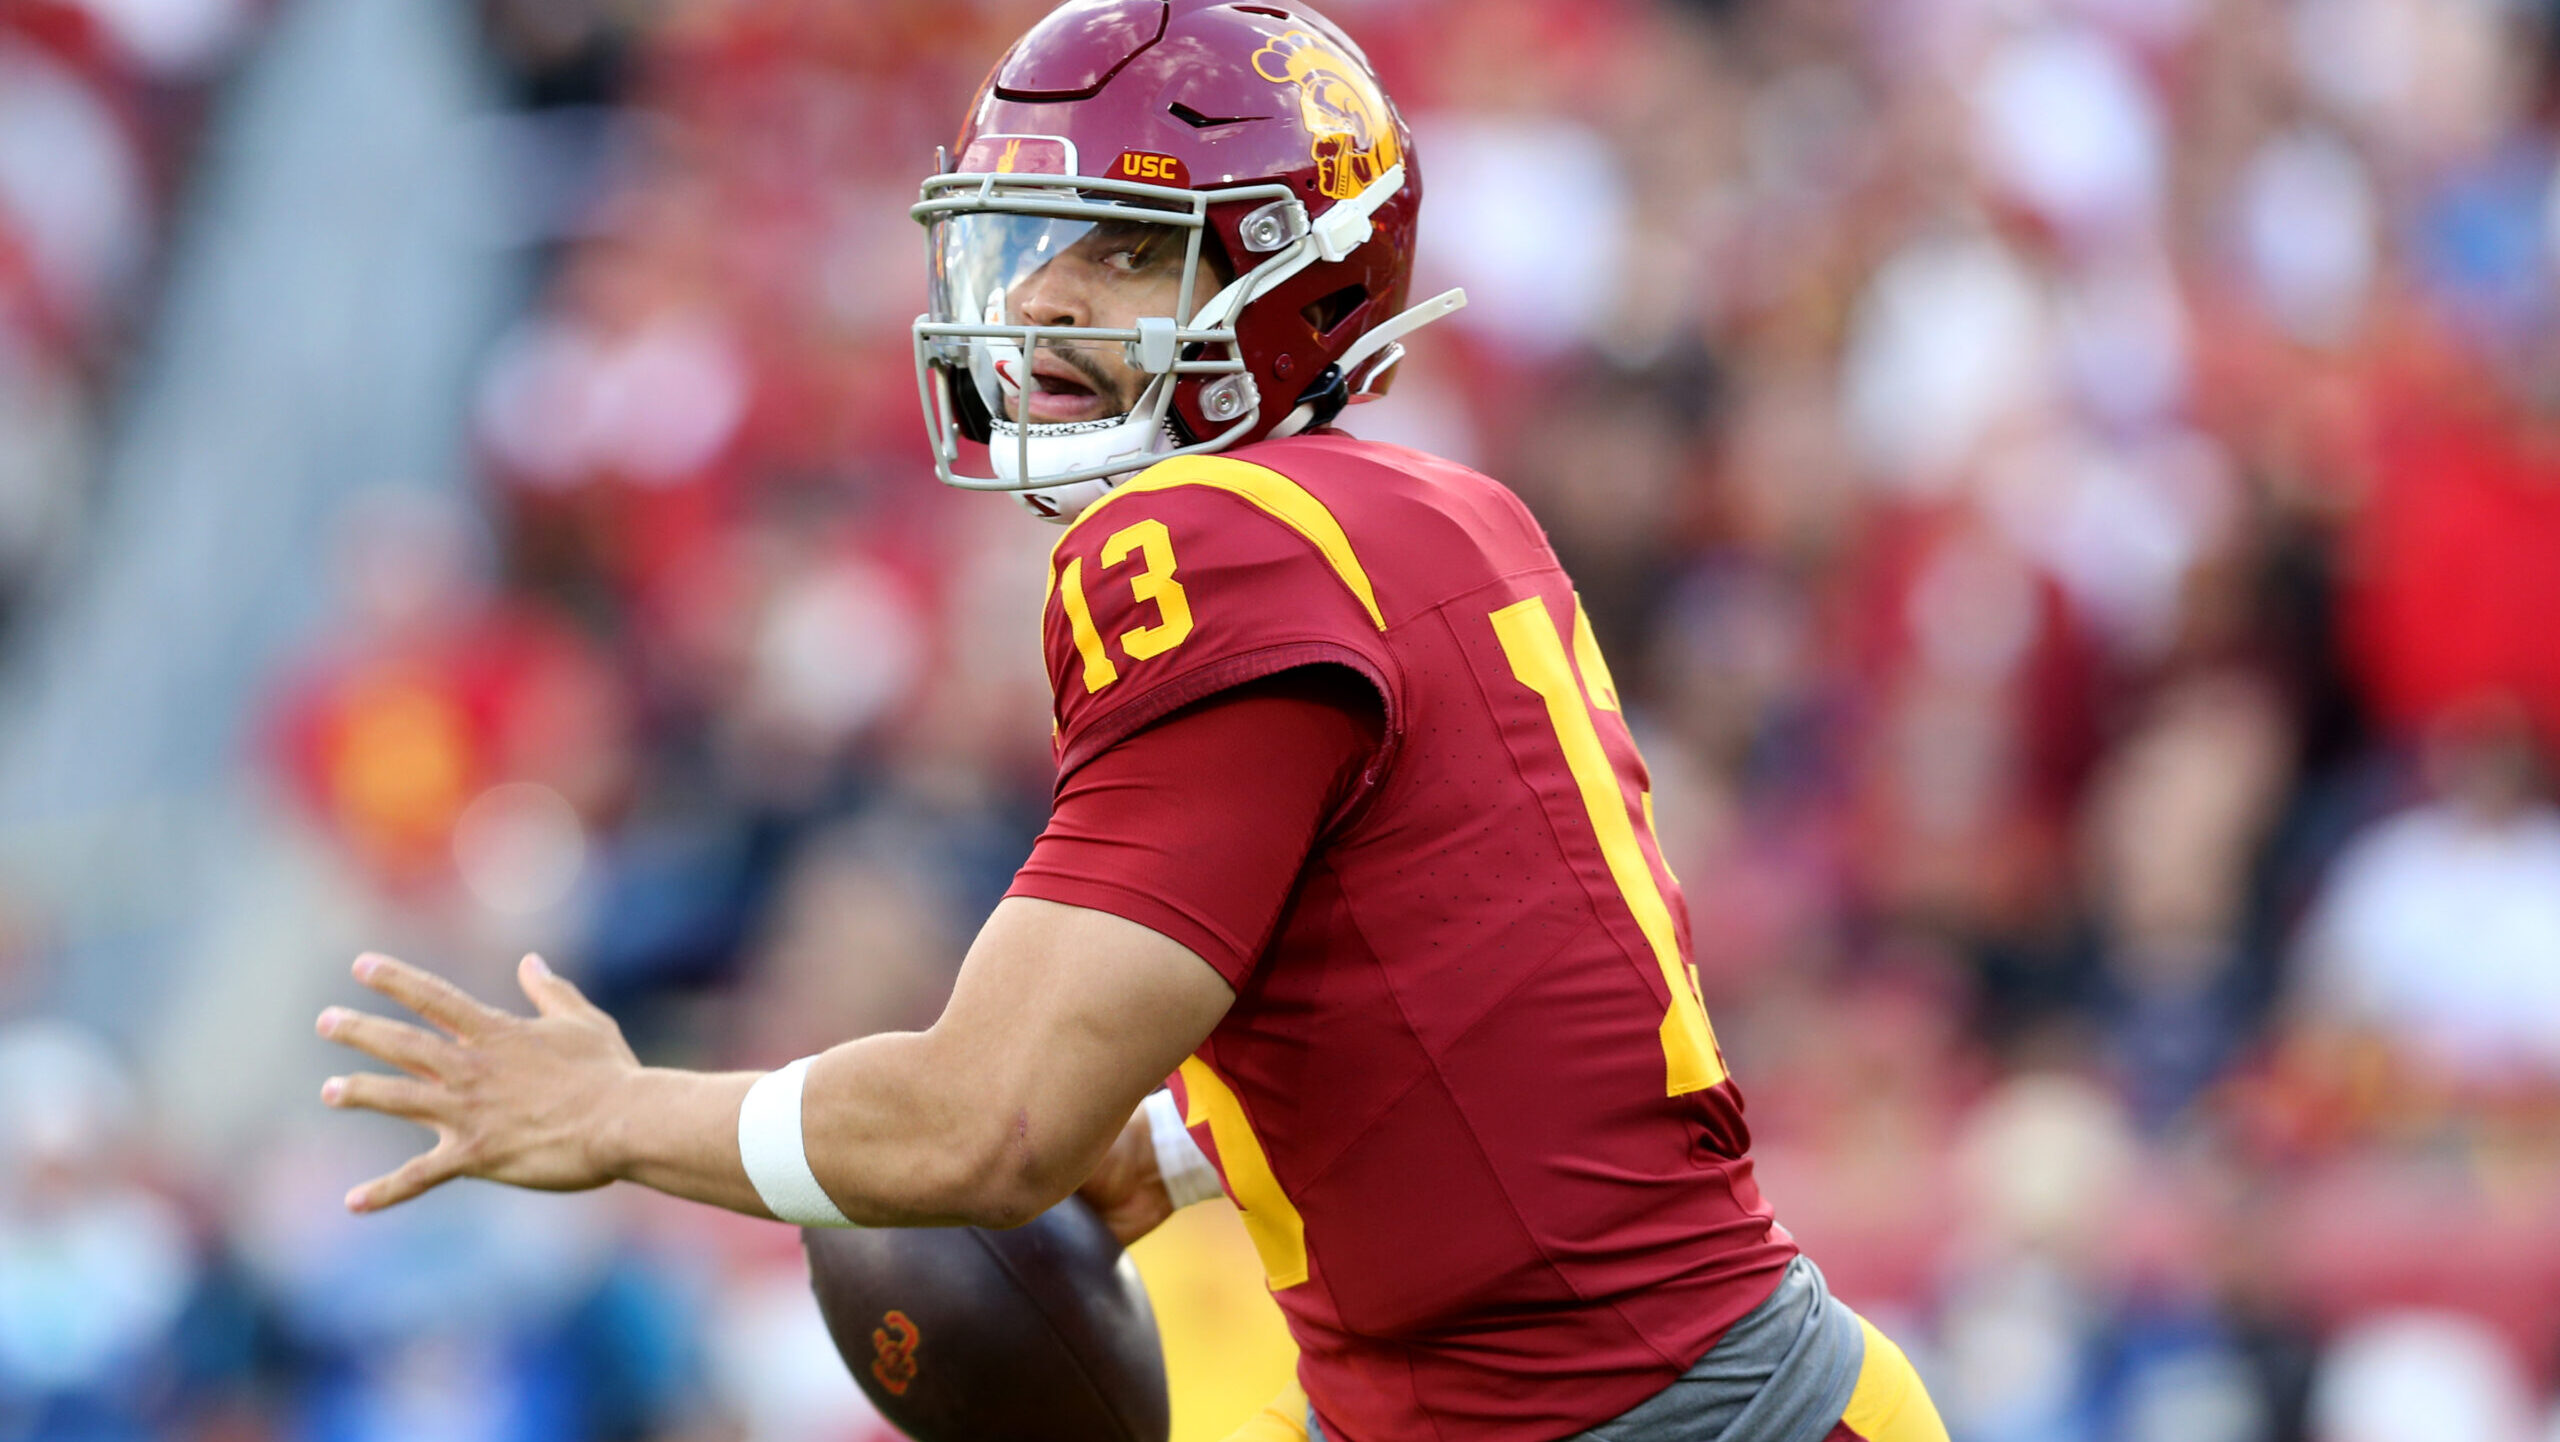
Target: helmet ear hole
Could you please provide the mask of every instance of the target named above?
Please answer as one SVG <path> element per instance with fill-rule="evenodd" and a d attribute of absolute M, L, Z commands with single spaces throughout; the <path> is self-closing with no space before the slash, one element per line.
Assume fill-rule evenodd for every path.
<path fill-rule="evenodd" d="M 982 444 L 988 443 L 992 435 L 991 412 L 976 384 L 963 371 L 960 383 L 947 387 L 955 426 L 961 438 Z"/>
<path fill-rule="evenodd" d="M 1212 286 L 1222 288 L 1233 282 L 1239 271 L 1230 257 L 1224 240 L 1213 227 L 1202 234 L 1201 259 Z"/>
<path fill-rule="evenodd" d="M 1336 290 L 1305 306 L 1301 313 L 1319 338 L 1328 337 L 1363 306 L 1370 297 L 1364 285 L 1354 284 Z"/>

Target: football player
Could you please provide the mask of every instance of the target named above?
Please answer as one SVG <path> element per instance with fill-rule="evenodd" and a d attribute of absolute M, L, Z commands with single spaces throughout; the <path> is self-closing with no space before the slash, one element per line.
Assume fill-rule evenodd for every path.
<path fill-rule="evenodd" d="M 388 957 L 361 958 L 358 976 L 436 1027 L 331 1009 L 320 1030 L 406 1071 L 332 1078 L 326 1100 L 415 1118 L 438 1131 L 435 1148 L 349 1194 L 356 1211 L 389 1207 L 457 1175 L 559 1189 L 629 1178 L 681 1196 L 810 1225 L 1018 1224 L 1080 1187 L 1125 1239 L 1218 1190 L 1234 1198 L 1301 1351 L 1300 1384 L 1244 1435 L 1363 1442 L 1548 1442 L 1560 1438 L 1943 1442 L 1945 1431 L 1901 1351 L 1833 1298 L 1754 1186 L 1742 1103 L 1694 986 L 1685 912 L 1654 835 L 1648 779 L 1576 593 L 1526 509 L 1496 482 L 1441 459 L 1353 438 L 1330 423 L 1387 384 L 1404 333 L 1457 307 L 1459 296 L 1406 304 L 1421 180 L 1410 136 L 1353 43 L 1297 0 L 1073 0 L 1014 45 L 974 101 L 953 162 L 922 187 L 933 271 L 915 351 L 937 470 L 950 485 L 1008 493 L 1060 524 L 1043 615 L 1059 767 L 1052 821 L 967 955 L 946 1011 L 928 1032 L 865 1037 L 761 1076 L 642 1069 L 606 1017 L 533 957 L 519 973 L 538 1015 L 520 1019 Z"/>

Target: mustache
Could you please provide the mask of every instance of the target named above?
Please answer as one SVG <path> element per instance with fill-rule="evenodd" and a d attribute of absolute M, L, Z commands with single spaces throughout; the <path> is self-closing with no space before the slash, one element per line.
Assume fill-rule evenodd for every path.
<path fill-rule="evenodd" d="M 1098 396 L 1117 397 L 1119 388 L 1084 347 L 1053 345 L 1043 347 L 1047 354 L 1055 357 L 1087 382 Z"/>

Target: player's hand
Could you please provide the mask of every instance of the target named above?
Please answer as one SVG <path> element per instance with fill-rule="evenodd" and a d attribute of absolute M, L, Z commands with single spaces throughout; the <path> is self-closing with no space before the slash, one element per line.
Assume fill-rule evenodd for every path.
<path fill-rule="evenodd" d="M 1155 1229 L 1176 1210 L 1163 1183 L 1147 1119 L 1142 1111 L 1125 1126 L 1104 1157 L 1078 1191 L 1124 1247 Z"/>
<path fill-rule="evenodd" d="M 397 1169 L 349 1191 L 345 1203 L 352 1212 L 376 1211 L 406 1201 L 460 1175 L 561 1192 L 593 1188 L 613 1179 L 599 1147 L 615 1091 L 640 1071 L 614 1020 L 533 955 L 520 962 L 517 978 L 538 1013 L 529 1018 L 486 1005 L 446 980 L 386 956 L 367 954 L 353 964 L 356 979 L 432 1023 L 436 1030 L 332 1006 L 316 1021 L 319 1034 L 398 1068 L 405 1076 L 365 1072 L 329 1078 L 321 1090 L 325 1104 L 378 1111 L 417 1122 L 435 1131 L 436 1144 Z"/>

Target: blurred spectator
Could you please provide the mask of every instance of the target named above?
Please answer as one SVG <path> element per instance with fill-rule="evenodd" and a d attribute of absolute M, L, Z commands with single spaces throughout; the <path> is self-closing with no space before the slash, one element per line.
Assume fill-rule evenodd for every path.
<path fill-rule="evenodd" d="M 2305 927 L 2302 1004 L 2313 1013 L 2380 1032 L 2432 1071 L 2489 1085 L 2531 1075 L 2560 1085 L 2560 810 L 2543 796 L 2533 736 L 2517 707 L 2492 703 L 2448 716 L 2431 732 L 2426 757 L 2431 799 L 2377 824 L 2348 845 Z"/>
<path fill-rule="evenodd" d="M 880 1031 L 923 1029 L 938 1013 L 967 941 L 963 923 L 932 864 L 933 852 L 917 816 L 889 812 L 870 821 L 841 827 L 812 838 L 781 887 L 737 1036 L 743 1060 L 765 1067 L 822 1049 L 837 1039 Z"/>
<path fill-rule="evenodd" d="M 196 1242 L 178 1205 L 148 1182 L 149 1158 L 134 1088 L 121 1063 L 98 1038 L 66 1024 L 36 1021 L 0 1028 L 0 1429 L 13 1436 L 138 1442 L 157 1435 L 176 1399 L 176 1327 L 198 1283 Z"/>
<path fill-rule="evenodd" d="M 469 524 L 424 500 L 385 493 L 349 520 L 341 561 L 351 623 L 292 684 L 275 723 L 285 772 L 316 819 L 396 892 L 456 875 L 495 911 L 540 912 L 561 901 L 577 873 L 585 828 L 612 817 L 629 787 L 628 716 L 619 678 L 581 635 L 533 599 L 487 596 Z"/>
<path fill-rule="evenodd" d="M 60 556 L 77 520 L 81 490 L 92 463 L 93 443 L 87 388 L 66 360 L 46 352 L 27 331 L 11 326 L 5 299 L 5 281 L 0 281 L 0 622 L 5 622 L 27 590 Z"/>
<path fill-rule="evenodd" d="M 126 121 L 94 83 L 48 50 L 21 40 L 0 25 L 0 228 L 21 249 L 40 288 L 38 297 L 56 323 L 78 334 L 102 329 L 120 316 L 148 250 L 150 218 L 143 161 Z"/>
<path fill-rule="evenodd" d="M 2046 318 L 2034 290 L 2035 279 L 1997 240 L 1967 228 L 1916 236 L 1877 268 L 1854 313 L 1842 363 L 1846 429 L 1877 479 L 1897 489 L 1935 495 L 1952 486 L 1988 436 L 2036 402 L 2051 381 Z"/>
<path fill-rule="evenodd" d="M 492 51 L 506 65 L 526 105 L 537 107 L 604 104 L 617 100 L 628 79 L 627 70 L 640 19 L 636 7 L 611 0 L 482 0 L 483 25 Z"/>
<path fill-rule="evenodd" d="M 2519 700 L 2548 743 L 2560 739 L 2560 657 L 2542 620 L 2560 608 L 2560 570 L 2548 562 L 2560 549 L 2560 414 L 2553 413 L 2549 377 L 2560 374 L 2560 349 L 2547 348 L 2513 371 L 2483 371 L 2476 361 L 2438 347 L 2384 372 L 2371 448 L 2373 494 L 2357 518 L 2348 553 L 2356 569 L 2349 614 L 2359 675 L 2380 713 L 2407 732 L 2490 693 Z"/>
<path fill-rule="evenodd" d="M 1474 323 L 1496 340 L 1534 357 L 1605 341 L 1614 310 L 1613 281 L 1625 262 L 1629 199 L 1617 157 L 1600 136 L 1567 117 L 1552 115 L 1423 115 L 1414 120 L 1417 148 L 1431 157 L 1436 244 L 1427 249 L 1416 279 L 1416 295 L 1434 294 L 1452 284 L 1469 288 Z"/>
<path fill-rule="evenodd" d="M 2454 1314 L 2384 1313 L 2360 1323 L 2332 1341 L 2322 1356 L 2313 1401 L 2312 1442 L 2539 1442 L 2550 1434 L 2537 1415 L 2526 1367 L 2503 1338 L 2476 1322 Z"/>
<path fill-rule="evenodd" d="M 2163 692 L 2103 765 L 2085 813 L 2088 903 L 2100 933 L 2100 1005 L 2121 1089 L 2147 1121 L 2166 1121 L 2217 1078 L 2240 1052 L 2256 1019 L 2240 948 L 2252 859 L 2267 838 L 2292 775 L 2288 719 L 2270 688 L 2242 675 L 2201 675 Z"/>
<path fill-rule="evenodd" d="M 645 597 L 715 535 L 734 505 L 734 450 L 753 395 L 746 359 L 728 321 L 702 297 L 700 217 L 685 216 L 672 203 L 649 213 L 663 221 L 638 234 L 615 230 L 579 249 L 563 272 L 554 309 L 528 320 L 497 352 L 484 380 L 477 410 L 479 438 L 514 505 L 518 548 L 540 580 L 611 585 L 622 603 Z"/>
<path fill-rule="evenodd" d="M 2251 156 L 2239 180 L 2234 201 L 2239 246 L 2257 303 L 2295 340 L 2312 345 L 2336 345 L 2350 338 L 2362 314 L 2377 263 L 2376 198 L 2364 159 L 2334 133 L 2323 129 L 2305 129 L 2268 138 Z"/>
<path fill-rule="evenodd" d="M 248 31 L 261 0 L 78 0 L 78 6 L 108 32 L 121 56 L 152 81 L 167 84 L 202 80 L 230 59 Z"/>
<path fill-rule="evenodd" d="M 295 1355 L 295 1385 L 285 1403 L 288 1434 L 355 1442 L 419 1439 L 653 1438 L 692 1420 L 705 1407 L 695 1324 L 699 1281 L 665 1255 L 626 1246 L 616 1193 L 546 1198 L 475 1185 L 445 1189 L 372 1225 L 343 1211 L 337 1174 L 351 1164 L 385 1171 L 408 1155 L 412 1131 L 396 1123 L 363 1129 L 355 1146 L 306 1124 L 290 1128 L 232 1183 L 231 1220 L 253 1279 Z"/>

